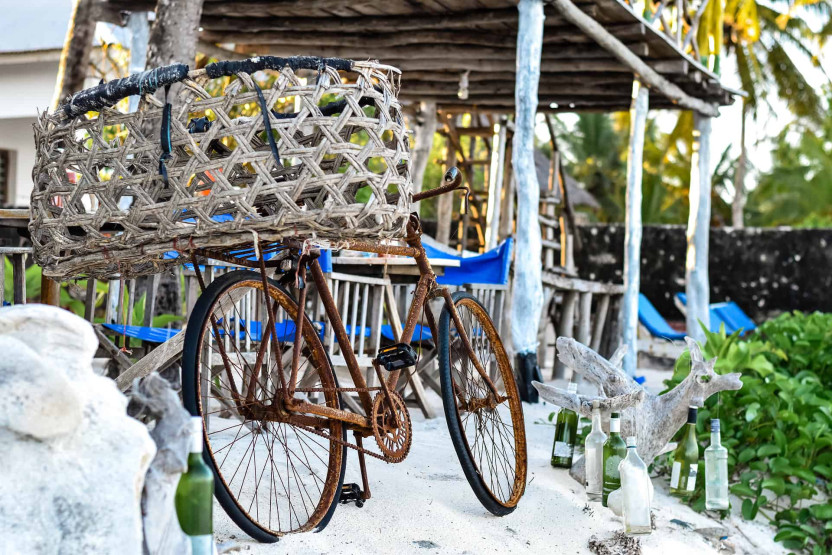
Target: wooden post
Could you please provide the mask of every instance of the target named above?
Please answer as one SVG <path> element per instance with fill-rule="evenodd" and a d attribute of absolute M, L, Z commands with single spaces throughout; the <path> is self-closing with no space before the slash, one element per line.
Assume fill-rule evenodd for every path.
<path fill-rule="evenodd" d="M 624 358 L 623 369 L 629 375 L 635 375 L 637 359 L 638 297 L 640 289 L 640 255 L 642 235 L 642 183 L 644 134 L 649 106 L 649 90 L 637 79 L 633 83 L 633 93 L 630 114 L 630 132 L 628 158 L 625 227 L 624 283 L 625 289 L 622 306 L 623 332 L 623 343 L 628 348 Z"/>
<path fill-rule="evenodd" d="M 52 104 L 53 109 L 57 108 L 67 97 L 83 88 L 89 64 L 93 38 L 96 22 L 93 16 L 93 0 L 75 0 L 59 64 L 54 96 Z M 60 284 L 42 275 L 41 282 L 41 303 L 56 306 L 60 304 Z"/>
<path fill-rule="evenodd" d="M 147 53 L 149 37 L 149 22 L 146 12 L 133 12 L 128 17 L 128 27 L 131 33 L 130 46 L 130 51 L 129 74 L 141 73 L 146 68 Z M 137 110 L 140 99 L 140 95 L 136 95 L 129 98 L 129 112 Z"/>
<path fill-rule="evenodd" d="M 149 42 L 147 56 L 147 67 L 152 68 L 177 63 L 193 64 L 196 52 L 196 46 L 200 25 L 203 4 L 203 0 L 169 0 L 162 2 L 158 2 L 156 7 L 155 20 L 150 30 Z"/>
<path fill-rule="evenodd" d="M 412 156 L 413 158 L 413 168 L 412 172 L 414 193 L 422 192 L 424 175 L 429 159 L 437 122 L 436 105 L 435 101 L 423 101 L 420 105 L 420 112 L 417 118 L 417 123 L 414 130 L 415 138 L 415 143 Z M 429 184 L 429 187 L 433 187 L 438 186 L 438 184 Z M 416 203 L 416 210 L 419 210 L 419 203 Z"/>
<path fill-rule="evenodd" d="M 533 369 L 537 373 L 537 329 L 543 304 L 543 293 L 541 269 L 541 236 L 539 222 L 539 187 L 534 160 L 534 131 L 537 106 L 544 21 L 543 0 L 519 0 L 519 23 L 516 58 L 516 76 L 515 95 L 516 113 L 512 157 L 517 187 L 517 256 L 515 260 L 514 295 L 512 307 L 512 339 L 522 376 Z"/>
<path fill-rule="evenodd" d="M 744 228 L 744 210 L 746 197 L 745 180 L 747 165 L 746 129 L 747 104 L 746 99 L 742 99 L 742 111 L 741 134 L 740 146 L 741 150 L 735 173 L 734 185 L 735 191 L 735 195 L 732 204 L 732 227 L 739 229 Z"/>
<path fill-rule="evenodd" d="M 450 240 L 450 233 L 453 216 L 453 208 L 454 194 L 445 194 L 438 197 L 436 211 L 437 223 L 436 240 L 443 245 L 448 245 Z M 450 137 L 446 138 L 446 168 L 456 165 L 456 155 Z"/>
<path fill-rule="evenodd" d="M 708 265 L 709 233 L 711 210 L 711 183 L 710 150 L 711 118 L 695 113 L 694 118 L 693 145 L 691 162 L 690 207 L 687 231 L 686 276 L 686 293 L 687 297 L 686 316 L 687 334 L 701 343 L 706 339 L 700 324 L 709 327 L 709 288 Z"/>
<path fill-rule="evenodd" d="M 501 122 L 492 142 L 492 161 L 489 175 L 490 179 L 486 221 L 486 251 L 494 248 L 499 242 L 499 234 L 504 176 L 507 133 L 505 122 Z"/>

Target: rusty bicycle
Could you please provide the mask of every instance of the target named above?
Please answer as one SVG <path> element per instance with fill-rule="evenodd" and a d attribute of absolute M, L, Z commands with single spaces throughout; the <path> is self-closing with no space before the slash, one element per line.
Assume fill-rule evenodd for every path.
<path fill-rule="evenodd" d="M 466 478 L 482 505 L 496 516 L 513 512 L 526 486 L 526 447 L 522 408 L 510 361 L 488 313 L 473 295 L 439 286 L 421 243 L 420 219 L 413 213 L 408 223 L 405 244 L 399 246 L 364 240 L 347 241 L 352 250 L 414 257 L 420 276 L 399 343 L 381 349 L 372 362 L 380 385 L 369 388 L 350 348 L 342 348 L 353 386 L 343 388 L 338 382 L 321 340 L 321 322 L 313 322 L 305 313 L 309 278 L 313 282 L 339 345 L 348 346 L 351 342 L 318 261 L 319 251 L 291 241 L 251 246 L 248 264 L 258 271 L 245 270 L 228 272 L 208 285 L 197 301 L 187 327 L 183 357 L 183 398 L 188 411 L 205 419 L 205 458 L 216 474 L 216 497 L 235 524 L 258 541 L 275 541 L 284 534 L 323 528 L 330 520 L 342 494 L 347 448 L 358 451 L 364 489 L 358 491 L 359 503 L 369 493 L 365 456 L 393 463 L 405 460 L 413 440 L 410 414 L 395 386 L 417 359 L 410 342 L 421 314 L 437 343 L 443 406 L 452 441 Z M 454 167 L 446 173 L 443 186 L 413 195 L 414 202 L 460 189 L 460 172 Z M 367 417 L 343 408 L 341 395 L 356 393 Z M 424 305 L 435 297 L 445 301 L 438 321 Z M 373 437 L 378 451 L 366 448 L 363 439 Z M 222 260 L 224 255 L 207 250 L 198 253 Z M 268 279 L 269 270 L 274 270 L 278 280 Z"/>

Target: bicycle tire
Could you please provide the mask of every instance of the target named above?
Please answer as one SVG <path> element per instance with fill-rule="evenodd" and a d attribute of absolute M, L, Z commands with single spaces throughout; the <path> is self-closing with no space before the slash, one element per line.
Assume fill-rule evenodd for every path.
<path fill-rule="evenodd" d="M 452 372 L 452 355 L 462 358 L 461 340 L 455 342 L 456 346 L 452 348 L 451 326 L 455 328 L 449 308 L 444 306 L 439 322 L 439 369 L 444 411 L 450 435 L 465 476 L 476 496 L 486 509 L 498 517 L 512 513 L 524 492 L 527 467 L 524 421 L 520 399 L 510 362 L 492 321 L 484 308 L 474 296 L 466 292 L 457 292 L 451 296 L 458 313 L 463 319 L 462 308 L 482 326 L 475 343 L 482 354 L 486 341 L 494 347 L 494 360 L 489 359 L 483 366 L 487 368 L 495 362 L 501 378 L 495 380 L 495 385 L 504 384 L 507 405 L 501 409 L 502 403 L 493 409 L 488 409 L 490 416 L 486 414 L 487 409 L 482 407 L 475 411 L 461 410 L 458 403 L 460 395 L 476 385 L 479 392 L 485 391 L 484 382 L 478 373 L 471 375 L 484 383 L 479 385 L 465 383 L 465 388 L 456 383 L 463 381 L 458 368 L 456 380 Z M 499 418 L 503 427 L 500 413 L 506 409 L 510 412 L 513 436 L 513 448 L 513 475 L 504 477 L 510 484 L 510 494 L 506 494 L 499 480 L 496 488 L 493 472 L 495 464 L 488 462 L 488 452 L 477 446 L 475 434 L 473 447 L 466 431 L 468 421 L 473 414 L 477 421 Z M 474 334 L 468 333 L 469 340 Z M 467 418 L 461 413 L 468 413 Z"/>
<path fill-rule="evenodd" d="M 224 293 L 245 282 L 262 289 L 262 281 L 259 273 L 245 270 L 226 273 L 209 284 L 194 306 L 186 330 L 182 361 L 182 394 L 185 407 L 192 415 L 204 417 L 201 404 L 199 356 L 207 321 L 214 306 Z M 267 543 L 277 542 L 284 533 L 277 533 L 251 517 L 234 496 L 215 461 L 206 429 L 204 439 L 203 457 L 215 476 L 215 497 L 226 513 L 241 530 L 257 541 Z M 319 532 L 329 523 L 339 502 L 345 473 L 347 457 L 346 446 L 329 441 L 340 453 L 340 459 L 335 492 L 327 509 L 321 519 L 306 528 Z M 319 348 L 323 356 L 315 366 L 319 372 L 329 373 L 323 380 L 331 379 L 334 386 L 338 387 L 337 379 L 328 356 L 317 335 L 304 333 L 304 339 L 319 343 L 312 347 Z M 284 305 L 297 309 L 297 304 L 288 291 L 275 281 L 270 280 L 270 298 L 274 300 L 272 293 L 277 291 Z M 342 441 L 346 442 L 346 428 L 341 422 L 331 421 L 334 431 L 333 436 L 338 435 Z M 329 405 L 339 409 L 342 405 L 340 395 L 336 392 L 334 399 L 330 396 Z M 311 328 L 312 322 L 306 317 L 307 322 Z"/>

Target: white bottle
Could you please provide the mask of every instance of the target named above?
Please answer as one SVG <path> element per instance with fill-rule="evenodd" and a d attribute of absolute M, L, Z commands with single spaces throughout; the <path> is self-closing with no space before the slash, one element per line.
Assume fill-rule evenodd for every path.
<path fill-rule="evenodd" d="M 719 419 L 711 419 L 711 443 L 705 451 L 706 508 L 710 510 L 725 510 L 729 508 L 728 488 L 727 451 L 721 444 L 720 423 Z"/>
<path fill-rule="evenodd" d="M 586 492 L 588 500 L 594 502 L 601 502 L 603 491 L 603 448 L 608 436 L 603 432 L 600 407 L 598 401 L 593 401 L 592 416 L 592 428 L 590 434 L 586 437 L 585 444 L 585 458 Z"/>
<path fill-rule="evenodd" d="M 636 449 L 636 438 L 630 435 L 627 439 L 627 456 L 621 461 L 619 468 L 623 501 L 622 508 L 625 529 L 625 533 L 629 535 L 652 534 L 650 507 L 650 489 L 649 484 L 650 480 L 646 465 L 639 456 Z"/>

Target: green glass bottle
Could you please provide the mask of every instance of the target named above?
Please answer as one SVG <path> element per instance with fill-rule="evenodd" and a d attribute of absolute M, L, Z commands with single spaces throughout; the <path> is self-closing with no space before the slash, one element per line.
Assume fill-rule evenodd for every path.
<path fill-rule="evenodd" d="M 201 417 L 193 417 L 190 422 L 191 426 L 190 433 L 191 443 L 188 461 L 188 470 L 180 478 L 175 495 L 175 505 L 178 519 L 183 532 L 190 538 L 193 555 L 211 555 L 213 551 L 213 537 L 212 516 L 214 485 L 212 472 L 205 463 L 202 456 L 203 440 L 203 430 Z"/>
<path fill-rule="evenodd" d="M 694 491 L 698 469 L 699 453 L 699 448 L 696 436 L 697 408 L 690 405 L 685 432 L 674 453 L 670 485 L 670 491 L 671 495 L 682 498 L 689 498 Z"/>
<path fill-rule="evenodd" d="M 562 408 L 557 415 L 555 435 L 554 440 L 551 461 L 552 467 L 571 468 L 576 435 L 577 431 L 578 417 L 576 413 L 568 409 Z M 571 381 L 568 386 L 568 391 L 573 394 L 577 392 L 577 383 Z"/>
<path fill-rule="evenodd" d="M 619 465 L 627 454 L 627 446 L 620 433 L 620 418 L 619 413 L 611 413 L 610 420 L 610 433 L 608 438 L 603 447 L 603 480 L 602 505 L 606 507 L 609 494 L 617 489 L 621 488 Z"/>

